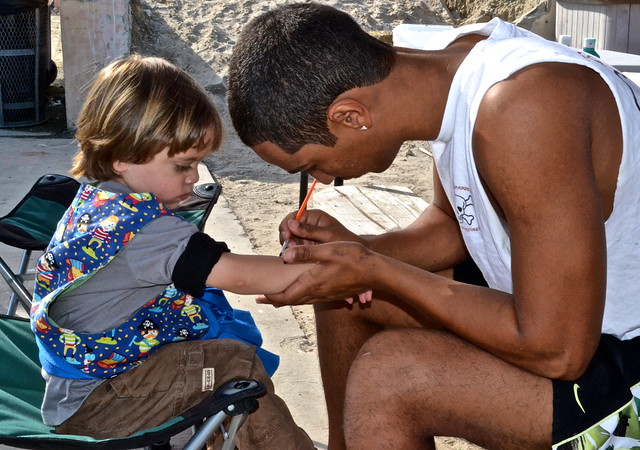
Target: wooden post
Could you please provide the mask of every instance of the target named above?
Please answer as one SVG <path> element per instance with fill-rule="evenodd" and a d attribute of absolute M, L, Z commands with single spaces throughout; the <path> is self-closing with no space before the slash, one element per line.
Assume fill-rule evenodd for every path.
<path fill-rule="evenodd" d="M 131 24 L 129 0 L 59 0 L 59 5 L 63 58 L 67 125 L 68 129 L 76 129 L 77 117 L 87 93 L 87 87 L 97 72 L 110 62 L 129 53 L 131 40 Z"/>

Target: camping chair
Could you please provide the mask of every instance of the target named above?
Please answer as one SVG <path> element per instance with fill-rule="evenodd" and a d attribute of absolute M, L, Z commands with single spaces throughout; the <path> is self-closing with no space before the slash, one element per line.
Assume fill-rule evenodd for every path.
<path fill-rule="evenodd" d="M 62 450 L 80 449 L 101 450 L 141 448 L 160 442 L 167 442 L 169 438 L 193 426 L 198 428 L 183 449 L 190 450 L 200 450 L 217 429 L 221 429 L 226 439 L 222 450 L 235 449 L 235 434 L 249 414 L 258 408 L 257 399 L 265 394 L 264 385 L 249 379 L 231 380 L 216 390 L 211 397 L 177 417 L 158 427 L 143 431 L 126 438 L 104 439 L 95 439 L 84 436 L 56 434 L 53 428 L 43 424 L 40 413 L 40 407 L 44 393 L 44 381 L 41 375 L 35 338 L 26 319 L 0 315 L 0 359 L 3 365 L 0 375 L 0 444 L 23 448 Z M 228 417 L 230 422 L 226 430 L 223 424 Z"/>
<path fill-rule="evenodd" d="M 7 315 L 14 315 L 19 302 L 28 313 L 31 303 L 31 294 L 24 284 L 25 278 L 33 251 L 44 251 L 55 231 L 57 223 L 73 200 L 80 185 L 78 181 L 64 175 L 48 174 L 39 178 L 13 210 L 0 219 L 0 242 L 12 247 L 23 250 L 21 261 L 15 273 L 0 256 L 0 272 L 12 291 L 7 311 Z M 195 185 L 190 196 L 174 211 L 202 230 L 207 219 L 221 192 L 221 187 L 217 182 Z"/>
<path fill-rule="evenodd" d="M 42 424 L 40 408 L 44 393 L 44 381 L 41 376 L 36 342 L 27 319 L 13 317 L 18 301 L 28 312 L 31 305 L 31 294 L 24 285 L 24 278 L 33 250 L 44 251 L 56 229 L 57 223 L 71 203 L 80 185 L 76 180 L 62 175 L 50 174 L 41 177 L 12 211 L 0 219 L 0 242 L 24 251 L 19 269 L 15 274 L 0 257 L 0 271 L 13 292 L 8 315 L 0 315 L 0 359 L 3 365 L 0 376 L 0 443 L 17 447 L 40 449 L 102 449 L 135 448 L 168 442 L 171 437 L 193 426 L 195 431 L 185 448 L 191 450 L 201 449 L 217 429 L 221 430 L 225 441 L 223 449 L 234 449 L 235 435 L 248 415 L 258 407 L 257 399 L 265 394 L 264 386 L 251 379 L 232 380 L 222 386 L 204 402 L 161 426 L 124 438 L 99 440 L 83 436 L 56 434 L 53 428 Z M 209 215 L 221 192 L 221 186 L 215 182 L 195 186 L 189 198 L 173 211 L 202 230 Z"/>

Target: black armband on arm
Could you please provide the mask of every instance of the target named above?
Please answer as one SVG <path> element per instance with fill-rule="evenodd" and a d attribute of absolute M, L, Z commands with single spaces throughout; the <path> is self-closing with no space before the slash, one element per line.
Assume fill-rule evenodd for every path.
<path fill-rule="evenodd" d="M 196 232 L 191 237 L 184 251 L 177 261 L 172 274 L 172 279 L 177 289 L 184 291 L 192 295 L 199 293 L 204 289 L 207 279 L 213 267 L 219 260 L 222 254 L 230 250 L 224 242 L 217 242 L 205 233 L 200 232 Z"/>

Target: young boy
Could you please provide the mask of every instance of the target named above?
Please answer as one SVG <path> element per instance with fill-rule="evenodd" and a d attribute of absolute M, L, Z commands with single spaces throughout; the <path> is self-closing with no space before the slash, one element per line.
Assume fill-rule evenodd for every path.
<path fill-rule="evenodd" d="M 71 174 L 96 182 L 82 185 L 37 267 L 43 281 L 36 284 L 31 317 L 47 387 L 42 407 L 43 420 L 61 433 L 86 435 L 101 438 L 121 437 L 161 424 L 207 398 L 221 384 L 234 377 L 251 377 L 266 385 L 268 394 L 259 400 L 260 407 L 247 421 L 237 437 L 240 448 L 313 449 L 312 441 L 294 422 L 284 402 L 276 396 L 269 377 L 277 368 L 277 357 L 260 348 L 261 336 L 247 312 L 233 310 L 217 288 L 243 294 L 268 294 L 282 291 L 311 265 L 286 265 L 277 257 L 231 254 L 224 243 L 217 242 L 171 212 L 191 191 L 198 178 L 197 165 L 219 147 L 222 133 L 220 117 L 206 93 L 187 74 L 162 59 L 132 56 L 111 64 L 98 74 L 80 114 L 76 136 L 79 147 Z M 212 368 L 216 385 L 202 387 Z"/>

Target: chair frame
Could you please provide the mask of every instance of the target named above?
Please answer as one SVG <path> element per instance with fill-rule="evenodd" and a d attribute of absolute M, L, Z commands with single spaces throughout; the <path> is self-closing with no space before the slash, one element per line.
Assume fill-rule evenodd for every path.
<path fill-rule="evenodd" d="M 25 310 L 29 311 L 31 307 L 31 294 L 24 285 L 24 275 L 25 275 L 29 265 L 32 251 L 28 250 L 25 250 L 22 255 L 20 264 L 17 272 L 15 274 L 5 261 L 0 256 L 0 273 L 9 287 L 13 292 L 10 298 L 7 313 L 10 315 L 14 315 L 17 309 L 18 302 L 22 305 Z"/>
<path fill-rule="evenodd" d="M 19 303 L 28 313 L 31 306 L 31 294 L 24 284 L 33 251 L 44 251 L 50 237 L 45 243 L 34 238 L 28 242 L 24 241 L 19 243 L 14 242 L 18 239 L 10 233 L 5 236 L 10 242 L 1 241 L 7 245 L 23 251 L 17 271 L 13 271 L 7 263 L 0 256 L 0 273 L 12 292 L 6 314 L 15 315 Z M 38 188 L 46 191 L 47 187 L 64 185 L 64 198 L 55 199 L 59 205 L 64 207 L 71 203 L 72 198 L 71 194 L 76 195 L 70 189 L 77 189 L 81 184 L 69 176 L 49 173 L 44 175 L 37 179 L 30 189 L 10 212 L 0 219 L 4 220 L 12 217 L 27 201 Z"/>

